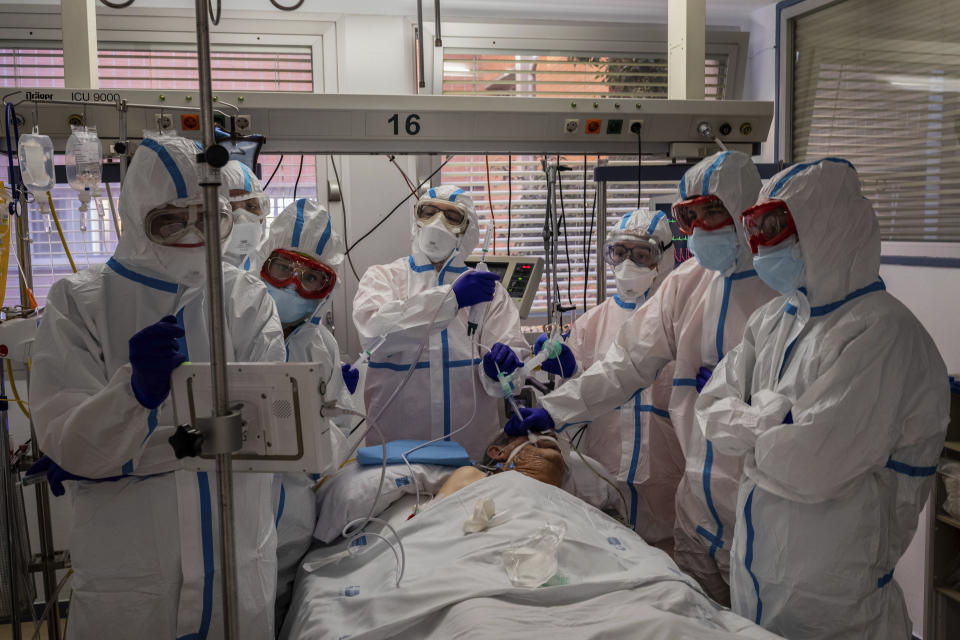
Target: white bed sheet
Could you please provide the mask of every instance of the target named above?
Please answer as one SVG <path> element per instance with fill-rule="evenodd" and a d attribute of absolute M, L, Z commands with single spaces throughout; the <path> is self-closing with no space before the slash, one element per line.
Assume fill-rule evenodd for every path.
<path fill-rule="evenodd" d="M 395 586 L 396 561 L 393 552 L 381 543 L 370 544 L 363 554 L 344 558 L 310 572 L 300 569 L 292 605 L 280 637 L 286 640 L 409 638 L 542 638 L 622 638 L 660 640 L 683 638 L 778 638 L 749 621 L 713 603 L 690 577 L 681 573 L 669 557 L 614 520 L 570 494 L 512 471 L 485 478 L 434 504 L 409 521 L 404 519 L 410 506 L 399 502 L 386 513 L 402 537 L 407 557 L 406 574 L 399 588 Z M 568 531 L 560 548 L 558 577 L 567 584 L 531 589 L 512 587 L 501 563 L 500 552 L 512 541 L 530 534 L 549 521 L 564 521 Z M 460 527 L 478 498 L 492 496 L 502 523 L 482 533 L 464 536 Z M 310 551 L 304 564 L 322 562 L 345 549 L 345 540 Z"/>

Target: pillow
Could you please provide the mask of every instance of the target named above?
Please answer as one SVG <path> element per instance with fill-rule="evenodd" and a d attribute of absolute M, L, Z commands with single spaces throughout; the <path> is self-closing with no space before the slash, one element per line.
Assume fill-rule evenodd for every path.
<path fill-rule="evenodd" d="M 387 464 L 404 464 L 402 455 L 408 451 L 412 451 L 407 456 L 407 463 L 434 464 L 452 467 L 466 466 L 472 463 L 465 449 L 459 443 L 452 441 L 431 442 L 424 440 L 395 440 L 386 443 Z M 357 464 L 368 466 L 382 466 L 384 445 L 379 444 L 357 449 Z"/>
<path fill-rule="evenodd" d="M 613 509 L 622 512 L 623 504 L 617 490 L 609 483 L 615 483 L 614 479 L 600 463 L 586 455 L 582 459 L 576 452 L 571 450 L 568 460 L 568 472 L 564 478 L 562 488 L 600 510 Z M 596 472 L 590 470 L 591 466 Z M 596 474 L 602 474 L 602 478 Z"/>
<path fill-rule="evenodd" d="M 317 492 L 317 508 L 318 518 L 313 537 L 325 543 L 329 543 L 341 536 L 344 526 L 354 519 L 366 517 L 377 494 L 381 471 L 381 466 L 361 466 L 354 461 L 323 483 Z M 387 465 L 382 490 L 372 514 L 376 517 L 405 494 L 416 494 L 416 484 L 411 476 L 411 469 L 420 485 L 422 503 L 436 492 L 456 469 L 444 466 L 412 464 L 408 465 Z"/>

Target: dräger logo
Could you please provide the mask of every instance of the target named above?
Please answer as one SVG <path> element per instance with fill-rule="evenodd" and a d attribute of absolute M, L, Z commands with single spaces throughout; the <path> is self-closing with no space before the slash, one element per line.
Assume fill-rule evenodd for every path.
<path fill-rule="evenodd" d="M 26 92 L 26 100 L 53 100 L 53 93 L 42 93 Z"/>

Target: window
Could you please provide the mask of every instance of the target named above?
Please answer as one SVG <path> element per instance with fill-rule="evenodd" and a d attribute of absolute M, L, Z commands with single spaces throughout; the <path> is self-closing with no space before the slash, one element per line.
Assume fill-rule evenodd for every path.
<path fill-rule="evenodd" d="M 443 94 L 448 95 L 508 95 L 542 97 L 608 98 L 613 97 L 666 98 L 666 57 L 601 56 L 489 52 L 445 49 L 443 60 Z M 481 218 L 488 221 L 492 203 L 496 229 L 497 252 L 543 257 L 543 232 L 547 189 L 539 155 L 500 156 L 456 156 L 442 171 L 442 181 L 458 185 L 471 193 Z M 561 174 L 562 187 L 557 190 L 557 210 L 563 220 L 558 248 L 558 284 L 562 305 L 576 305 L 581 313 L 596 301 L 596 243 L 598 234 L 604 237 L 622 215 L 638 207 L 637 183 L 607 183 L 607 229 L 596 229 L 593 172 L 599 160 L 609 164 L 636 164 L 636 156 L 607 157 L 561 156 L 560 163 L 572 169 Z M 718 56 L 706 60 L 705 92 L 709 100 L 724 98 L 726 57 Z M 649 201 L 671 197 L 676 188 L 676 182 L 643 181 L 640 202 L 645 207 Z M 546 286 L 541 287 L 530 314 L 546 315 Z M 616 292 L 612 270 L 607 268 L 607 296 Z M 644 164 L 666 163 L 662 160 L 644 160 Z"/>
<path fill-rule="evenodd" d="M 253 50 L 219 46 L 212 54 L 214 89 L 298 91 L 310 93 L 313 89 L 312 55 L 310 47 L 264 47 Z M 195 89 L 197 85 L 196 52 L 188 47 L 167 45 L 141 50 L 115 44 L 101 45 L 99 52 L 100 85 L 105 88 L 156 89 Z M 117 240 L 105 188 L 86 214 L 80 213 L 75 192 L 67 184 L 57 184 L 52 192 L 56 210 L 78 269 L 105 262 L 113 253 Z M 63 57 L 61 49 L 0 48 L 0 87 L 63 87 Z M 51 283 L 72 272 L 51 217 L 40 214 L 38 205 L 30 204 L 31 257 L 35 297 L 43 305 Z M 315 157 L 261 155 L 260 161 L 264 184 L 283 160 L 266 191 L 271 201 L 268 223 L 297 196 L 314 196 L 315 174 Z M 8 276 L 5 304 L 15 304 L 20 300 L 16 262 L 11 260 Z M 7 162 L 0 162 L 0 180 L 9 185 Z M 115 206 L 120 192 L 120 184 L 110 184 Z M 63 164 L 63 156 L 57 156 L 57 164 Z"/>
<path fill-rule="evenodd" d="M 960 203 L 960 147 L 955 123 L 960 113 L 960 48 L 957 44 L 955 25 L 960 23 L 960 3 L 937 0 L 917 0 L 907 3 L 890 0 L 846 0 L 792 19 L 792 78 L 791 159 L 796 162 L 827 156 L 844 156 L 857 167 L 865 195 L 874 202 L 883 240 L 960 242 L 960 223 L 955 215 Z"/>

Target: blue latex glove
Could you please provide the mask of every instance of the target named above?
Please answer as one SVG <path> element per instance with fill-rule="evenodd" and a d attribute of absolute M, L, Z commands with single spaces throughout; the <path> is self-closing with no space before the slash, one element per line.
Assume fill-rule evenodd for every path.
<path fill-rule="evenodd" d="M 498 342 L 491 347 L 491 350 L 484 355 L 482 364 L 484 372 L 491 380 L 498 381 L 498 367 L 500 372 L 510 374 L 522 365 L 522 363 L 512 348 L 505 344 Z"/>
<path fill-rule="evenodd" d="M 463 308 L 492 300 L 496 289 L 496 282 L 501 278 L 492 272 L 483 272 L 470 270 L 466 272 L 455 281 L 452 286 L 459 308 Z"/>
<path fill-rule="evenodd" d="M 48 484 L 53 495 L 58 497 L 65 494 L 65 490 L 63 482 L 69 480 L 90 480 L 90 479 L 75 475 L 65 470 L 52 460 L 48 456 L 44 455 L 33 464 L 28 470 L 26 476 L 32 476 L 42 474 L 46 475 Z M 115 481 L 120 479 L 124 476 L 115 476 L 93 480 L 98 482 L 107 481 Z"/>
<path fill-rule="evenodd" d="M 700 393 L 710 379 L 712 375 L 712 369 L 705 367 L 700 367 L 699 371 L 696 377 L 696 388 L 698 393 Z"/>
<path fill-rule="evenodd" d="M 359 370 L 346 363 L 341 365 L 342 376 L 345 384 L 350 394 L 353 394 L 356 390 L 359 380 Z"/>
<path fill-rule="evenodd" d="M 564 377 L 570 377 L 576 372 L 576 361 L 573 352 L 566 344 L 562 344 L 560 353 L 558 357 L 545 360 L 541 365 L 541 369 L 547 372 Z M 547 334 L 543 333 L 538 338 L 534 345 L 534 354 L 538 354 L 543 348 L 544 343 L 548 340 Z"/>
<path fill-rule="evenodd" d="M 554 427 L 554 422 L 552 418 L 546 410 L 541 408 L 531 408 L 519 407 L 520 416 L 515 415 L 510 418 L 504 428 L 505 432 L 509 435 L 514 437 L 526 435 L 530 431 L 538 432 L 553 429 Z"/>
<path fill-rule="evenodd" d="M 134 335 L 129 341 L 129 359 L 133 369 L 131 383 L 135 396 L 142 406 L 149 409 L 155 409 L 165 400 L 170 391 L 170 373 L 188 358 L 179 350 L 178 338 L 185 336 L 184 328 L 178 327 L 175 316 L 169 315 L 164 317 L 158 322 L 143 329 Z"/>
<path fill-rule="evenodd" d="M 791 409 L 786 415 L 783 420 L 783 424 L 794 424 L 793 420 L 792 411 Z"/>

